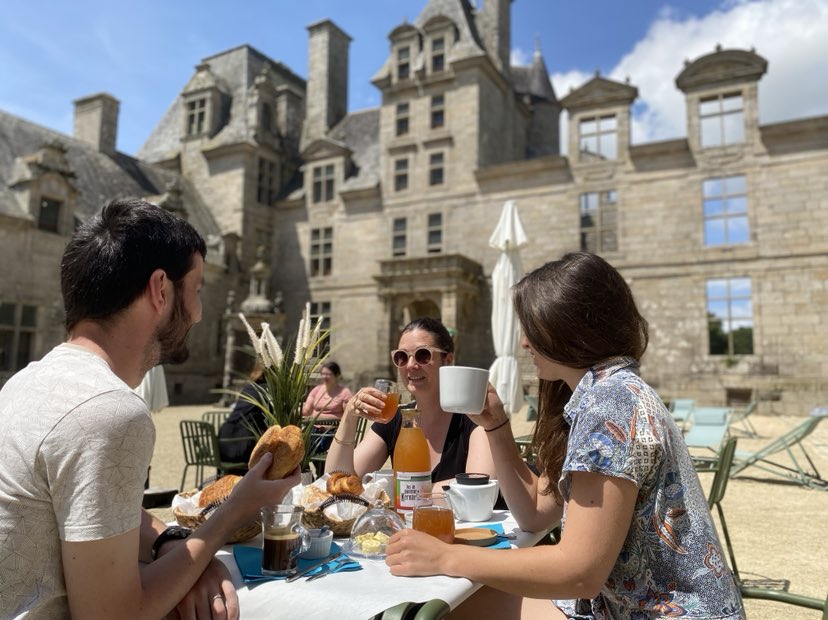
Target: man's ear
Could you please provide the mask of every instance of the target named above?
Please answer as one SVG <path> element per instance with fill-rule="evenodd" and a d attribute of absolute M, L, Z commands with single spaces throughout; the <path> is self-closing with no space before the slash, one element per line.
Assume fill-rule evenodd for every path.
<path fill-rule="evenodd" d="M 151 274 L 146 290 L 152 307 L 160 313 L 163 311 L 169 301 L 171 282 L 163 269 L 157 269 Z"/>

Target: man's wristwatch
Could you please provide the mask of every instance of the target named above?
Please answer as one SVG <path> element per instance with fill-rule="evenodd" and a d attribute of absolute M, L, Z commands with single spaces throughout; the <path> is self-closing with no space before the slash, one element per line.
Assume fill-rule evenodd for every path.
<path fill-rule="evenodd" d="M 151 553 L 151 560 L 156 560 L 160 549 L 163 544 L 171 540 L 180 540 L 185 539 L 193 533 L 191 529 L 179 526 L 172 526 L 167 528 L 157 537 L 152 546 Z"/>

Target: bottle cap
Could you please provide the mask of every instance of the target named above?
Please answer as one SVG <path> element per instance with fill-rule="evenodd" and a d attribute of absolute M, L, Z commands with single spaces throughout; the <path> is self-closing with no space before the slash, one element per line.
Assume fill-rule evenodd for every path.
<path fill-rule="evenodd" d="M 458 473 L 455 477 L 458 484 L 465 485 L 484 485 L 488 483 L 490 478 L 488 474 L 480 473 Z"/>

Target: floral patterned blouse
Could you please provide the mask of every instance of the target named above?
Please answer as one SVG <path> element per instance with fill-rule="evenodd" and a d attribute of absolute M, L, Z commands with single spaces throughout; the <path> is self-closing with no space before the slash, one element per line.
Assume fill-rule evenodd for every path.
<path fill-rule="evenodd" d="M 677 617 L 733 620 L 745 618 L 741 597 L 724 557 L 705 497 L 680 431 L 658 396 L 638 375 L 638 363 L 634 358 L 618 357 L 595 366 L 585 374 L 563 412 L 571 427 L 559 486 L 564 499 L 564 523 L 571 486 L 571 472 L 587 471 L 630 480 L 639 490 L 630 528 L 618 559 L 598 597 L 588 600 L 554 601 L 570 618 L 593 618 L 597 620 L 630 620 Z"/>

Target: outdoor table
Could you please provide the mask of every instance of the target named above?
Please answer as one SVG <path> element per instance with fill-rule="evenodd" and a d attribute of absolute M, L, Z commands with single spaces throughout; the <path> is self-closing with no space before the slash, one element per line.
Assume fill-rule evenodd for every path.
<path fill-rule="evenodd" d="M 407 601 L 421 602 L 436 598 L 444 600 L 454 609 L 483 585 L 464 578 L 442 576 L 422 577 L 401 577 L 392 575 L 384 560 L 370 560 L 358 558 L 363 570 L 335 573 L 310 582 L 303 578 L 291 583 L 280 580 L 265 581 L 248 585 L 244 583 L 232 554 L 232 546 L 226 546 L 216 555 L 229 569 L 239 597 L 241 617 L 251 619 L 279 617 L 285 619 L 334 617 L 340 620 L 365 620 L 396 604 Z M 505 534 L 515 533 L 516 537 L 511 542 L 512 547 L 529 547 L 541 540 L 547 531 L 533 533 L 521 531 L 508 511 L 496 511 L 491 520 L 484 523 L 456 522 L 457 527 L 485 526 L 500 523 Z M 249 546 L 261 546 L 261 535 L 243 544 Z M 341 546 L 346 540 L 336 540 Z"/>

